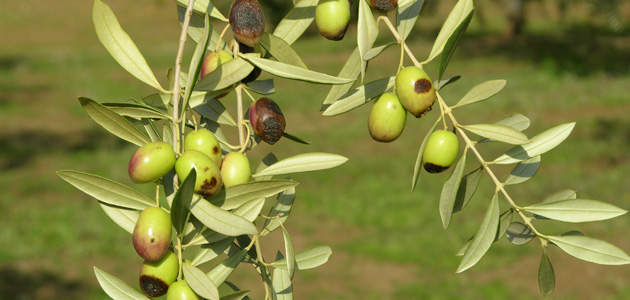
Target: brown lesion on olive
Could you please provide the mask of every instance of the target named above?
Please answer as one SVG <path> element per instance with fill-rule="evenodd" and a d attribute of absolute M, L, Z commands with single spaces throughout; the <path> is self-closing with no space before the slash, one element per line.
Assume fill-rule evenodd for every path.
<path fill-rule="evenodd" d="M 422 78 L 424 79 L 422 79 L 417 80 L 414 84 L 414 91 L 419 94 L 423 94 L 428 92 L 431 90 L 432 86 L 432 84 L 430 80 Z"/>
<path fill-rule="evenodd" d="M 139 280 L 140 286 L 143 292 L 150 297 L 155 298 L 153 297 L 158 297 L 163 295 L 167 292 L 169 285 L 165 282 L 153 276 L 141 275 Z"/>
<path fill-rule="evenodd" d="M 207 180 L 207 179 L 203 181 L 203 185 L 201 187 L 202 190 L 205 191 L 209 191 L 213 189 L 217 184 L 217 180 L 216 177 L 213 177 L 209 180 Z"/>
<path fill-rule="evenodd" d="M 219 149 L 216 145 L 214 148 L 213 146 L 212 152 L 213 150 L 213 154 L 218 154 L 219 153 Z"/>
<path fill-rule="evenodd" d="M 423 165 L 425 170 L 430 173 L 439 173 L 444 171 L 450 167 L 447 167 L 427 162 Z"/>
<path fill-rule="evenodd" d="M 150 241 L 151 244 L 155 244 L 156 243 L 156 239 L 155 238 L 151 238 Z"/>

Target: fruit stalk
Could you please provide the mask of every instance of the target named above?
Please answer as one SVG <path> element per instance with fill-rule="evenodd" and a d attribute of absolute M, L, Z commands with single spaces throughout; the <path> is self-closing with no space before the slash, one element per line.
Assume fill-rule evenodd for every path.
<path fill-rule="evenodd" d="M 406 44 L 404 40 L 398 33 L 396 29 L 391 22 L 386 16 L 379 16 L 376 22 L 380 21 L 384 22 L 387 26 L 398 43 L 401 44 L 408 56 L 412 61 L 412 63 L 416 66 L 420 68 L 422 68 L 422 64 L 417 60 L 409 48 Z"/>

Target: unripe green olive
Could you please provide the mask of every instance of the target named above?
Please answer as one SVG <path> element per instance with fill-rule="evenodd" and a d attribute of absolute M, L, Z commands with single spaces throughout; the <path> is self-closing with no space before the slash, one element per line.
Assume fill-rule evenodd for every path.
<path fill-rule="evenodd" d="M 381 142 L 392 142 L 400 136 L 404 128 L 406 120 L 406 111 L 395 94 L 391 93 L 384 93 L 375 101 L 371 108 L 368 119 L 368 127 L 371 137 L 375 140 Z"/>
<path fill-rule="evenodd" d="M 187 133 L 184 139 L 184 151 L 195 150 L 200 152 L 208 156 L 217 166 L 220 165 L 222 155 L 220 146 L 218 141 L 216 137 L 209 129 L 202 128 L 195 131 L 191 131 Z"/>
<path fill-rule="evenodd" d="M 421 117 L 431 110 L 433 104 L 436 98 L 436 92 L 431 80 L 427 74 L 423 69 L 413 66 L 402 69 L 397 75 L 395 81 L 396 93 L 404 107 L 417 118 Z"/>
<path fill-rule="evenodd" d="M 251 177 L 251 170 L 249 161 L 247 157 L 243 154 L 239 152 L 229 152 L 223 159 L 220 169 L 224 186 L 227 188 L 236 185 L 245 183 L 249 181 Z"/>
<path fill-rule="evenodd" d="M 439 173 L 449 168 L 453 164 L 459 153 L 459 140 L 453 132 L 444 130 L 437 130 L 432 133 L 427 141 L 423 154 L 423 165 L 425 170 L 431 173 Z"/>
<path fill-rule="evenodd" d="M 185 280 L 181 280 L 175 282 L 171 284 L 166 295 L 166 300 L 198 300 L 200 299 L 198 295 L 194 293 L 194 292 L 190 287 Z"/>
<path fill-rule="evenodd" d="M 369 2 L 370 6 L 380 11 L 385 12 L 390 11 L 397 8 L 398 6 L 398 1 L 396 0 L 370 0 Z"/>
<path fill-rule="evenodd" d="M 135 225 L 132 237 L 135 250 L 141 257 L 148 261 L 157 261 L 162 258 L 167 251 L 171 242 L 172 224 L 170 215 L 159 207 L 148 207 L 142 211 Z"/>
<path fill-rule="evenodd" d="M 214 71 L 220 66 L 225 63 L 232 60 L 233 56 L 227 51 L 223 50 L 217 50 L 219 51 L 214 51 L 208 54 L 204 59 L 200 72 L 200 77 L 202 78 Z"/>
<path fill-rule="evenodd" d="M 286 124 L 286 122 L 283 114 L 279 106 L 271 99 L 265 97 L 257 99 L 250 107 L 249 112 L 250 123 L 257 136 L 259 136 L 262 140 L 271 145 L 275 144 L 283 135 Z"/>
<path fill-rule="evenodd" d="M 171 170 L 175 163 L 175 154 L 171 145 L 164 142 L 151 142 L 141 147 L 134 153 L 129 162 L 128 171 L 131 180 L 136 183 L 148 183 L 159 179 Z"/>
<path fill-rule="evenodd" d="M 240 42 L 251 47 L 253 47 L 257 45 L 264 31 L 265 23 L 264 13 L 258 1 L 254 0 L 235 0 L 230 7 L 229 16 L 229 23 L 235 38 Z"/>
<path fill-rule="evenodd" d="M 218 167 L 207 155 L 195 150 L 187 150 L 176 160 L 175 169 L 180 181 L 182 183 L 194 167 L 196 171 L 196 180 L 194 190 L 194 192 L 206 196 L 211 196 L 216 194 L 221 190 L 222 184 L 222 178 Z"/>
<path fill-rule="evenodd" d="M 139 281 L 142 291 L 148 296 L 154 298 L 166 294 L 169 287 L 176 279 L 179 271 L 179 264 L 177 256 L 172 252 L 168 251 L 162 258 L 156 262 L 151 262 L 145 260 L 141 268 Z"/>
<path fill-rule="evenodd" d="M 318 29 L 321 35 L 328 39 L 337 41 L 343 39 L 349 24 L 351 12 L 350 11 L 351 1 L 347 0 L 320 0 L 316 7 L 315 16 L 315 21 Z"/>

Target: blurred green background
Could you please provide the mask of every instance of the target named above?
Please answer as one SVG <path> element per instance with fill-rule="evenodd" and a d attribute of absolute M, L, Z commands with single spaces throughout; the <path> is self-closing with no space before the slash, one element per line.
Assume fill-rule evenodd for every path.
<path fill-rule="evenodd" d="M 0 4 L 0 218 L 0 299 L 107 299 L 94 277 L 92 266 L 97 266 L 136 287 L 141 260 L 134 252 L 129 235 L 110 221 L 94 200 L 56 177 L 55 170 L 72 169 L 103 175 L 151 194 L 152 187 L 132 185 L 125 170 L 135 147 L 114 138 L 92 122 L 77 102 L 78 95 L 104 101 L 138 98 L 154 92 L 121 69 L 98 42 L 91 21 L 91 1 L 2 0 Z M 540 298 L 536 277 L 541 249 L 537 241 L 518 247 L 499 240 L 475 267 L 461 274 L 454 274 L 460 258 L 453 256 L 475 231 L 493 190 L 490 181 L 483 179 L 475 198 L 464 212 L 455 215 L 448 231 L 442 229 L 437 206 L 441 185 L 448 173 L 432 176 L 424 173 L 415 192 L 409 193 L 413 166 L 419 145 L 436 113 L 421 119 L 408 119 L 404 134 L 390 145 L 373 142 L 366 129 L 369 104 L 339 117 L 322 117 L 318 110 L 329 88 L 277 79 L 275 99 L 287 115 L 287 131 L 312 142 L 309 147 L 283 140 L 273 147 L 261 146 L 250 154 L 254 162 L 272 149 L 280 158 L 308 151 L 333 152 L 351 159 L 336 169 L 293 176 L 300 182 L 294 212 L 287 224 L 297 250 L 326 243 L 334 249 L 330 262 L 319 268 L 295 274 L 295 299 L 523 299 Z M 483 105 L 474 105 L 455 112 L 464 124 L 487 123 L 517 111 L 532 119 L 529 136 L 561 123 L 577 121 L 577 126 L 565 143 L 543 156 L 539 174 L 528 182 L 508 189 L 519 204 L 539 202 L 550 193 L 567 188 L 576 189 L 580 198 L 597 199 L 630 209 L 630 12 L 629 1 L 563 1 L 528 1 L 516 32 L 509 1 L 478 0 L 476 14 L 445 75 L 462 75 L 461 79 L 441 92 L 447 102 L 453 104 L 475 84 L 492 79 L 508 79 L 506 89 Z M 179 32 L 174 0 L 142 1 L 107 0 L 124 28 L 134 40 L 164 86 L 166 69 L 173 65 Z M 581 262 L 552 247 L 549 254 L 556 271 L 556 290 L 550 299 L 629 299 L 630 268 L 626 266 L 602 266 Z M 298 40 L 294 46 L 310 68 L 335 75 L 352 50 L 357 31 L 352 26 L 343 42 L 329 42 L 315 33 Z M 610 241 L 630 253 L 630 217 L 625 215 L 610 221 L 584 224 L 538 223 L 543 232 L 557 234 L 573 229 Z M 427 56 L 442 23 L 455 1 L 428 1 L 408 42 L 419 60 Z M 395 73 L 398 51 L 394 46 L 370 64 L 370 80 Z M 252 268 L 244 265 L 229 279 L 242 287 L 252 289 L 255 299 L 261 299 L 261 285 Z M 273 235 L 262 242 L 268 260 L 282 247 L 282 237 Z M 505 147 L 487 144 L 481 150 L 490 159 Z M 287 5 L 277 1 L 264 8 L 282 16 Z M 425 66 L 436 77 L 437 61 Z M 233 94 L 223 99 L 227 107 L 234 106 Z M 381 43 L 392 40 L 383 26 Z M 225 15 L 230 2 L 216 3 Z M 510 169 L 498 168 L 497 172 L 504 176 Z"/>

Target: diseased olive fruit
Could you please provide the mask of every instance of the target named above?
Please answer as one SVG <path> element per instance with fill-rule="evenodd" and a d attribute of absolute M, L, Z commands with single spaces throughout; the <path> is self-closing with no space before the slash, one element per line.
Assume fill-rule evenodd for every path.
<path fill-rule="evenodd" d="M 185 280 L 181 280 L 175 282 L 171 284 L 166 295 L 166 300 L 198 300 L 200 299 L 198 295 L 194 293 L 194 292 L 190 287 Z"/>
<path fill-rule="evenodd" d="M 256 135 L 260 137 L 262 140 L 271 145 L 275 144 L 283 135 L 286 124 L 286 122 L 283 114 L 279 106 L 271 99 L 264 97 L 258 99 L 250 106 L 249 113 L 250 121 Z"/>
<path fill-rule="evenodd" d="M 421 117 L 431 110 L 433 104 L 436 98 L 436 92 L 431 80 L 427 74 L 423 69 L 413 66 L 402 69 L 397 75 L 395 81 L 396 94 L 397 94 L 403 106 L 412 114 L 417 118 Z"/>
<path fill-rule="evenodd" d="M 214 71 L 220 66 L 225 63 L 232 60 L 233 56 L 227 51 L 223 50 L 217 50 L 219 51 L 214 51 L 208 54 L 204 59 L 200 72 L 200 78 L 202 78 Z"/>
<path fill-rule="evenodd" d="M 375 101 L 371 108 L 368 119 L 368 127 L 371 137 L 375 140 L 381 142 L 392 142 L 400 136 L 404 128 L 407 114 L 406 111 L 395 94 L 391 93 L 384 93 Z"/>
<path fill-rule="evenodd" d="M 148 296 L 154 298 L 166 294 L 169 287 L 176 279 L 179 271 L 179 264 L 177 256 L 172 252 L 168 251 L 162 258 L 156 262 L 147 261 L 145 260 L 141 268 L 139 282 L 142 291 Z"/>
<path fill-rule="evenodd" d="M 453 132 L 444 130 L 435 130 L 430 136 L 426 143 L 422 158 L 423 160 L 423 166 L 425 170 L 431 173 L 439 173 L 449 168 L 458 156 L 459 148 L 459 140 Z"/>
<path fill-rule="evenodd" d="M 350 11 L 351 1 L 347 0 L 320 0 L 316 7 L 315 16 L 316 25 L 321 35 L 330 40 L 337 41 L 343 39 L 349 24 L 351 12 Z"/>
<path fill-rule="evenodd" d="M 175 154 L 171 145 L 164 142 L 151 142 L 141 147 L 134 153 L 129 162 L 128 171 L 131 180 L 136 183 L 145 183 L 152 182 L 159 179 L 171 170 L 175 163 Z"/>
<path fill-rule="evenodd" d="M 196 171 L 196 179 L 194 188 L 194 192 L 206 196 L 211 196 L 216 194 L 221 190 L 222 184 L 221 174 L 218 167 L 207 155 L 195 150 L 187 150 L 176 160 L 175 169 L 180 181 L 182 183 L 194 167 Z"/>
<path fill-rule="evenodd" d="M 251 47 L 237 41 L 237 42 L 239 46 L 239 52 L 244 54 L 251 53 L 261 53 L 260 45 L 259 44 L 254 47 Z M 254 67 L 254 68 L 246 77 L 241 80 L 242 83 L 248 83 L 254 81 L 261 75 L 262 71 L 259 67 L 255 66 Z"/>
<path fill-rule="evenodd" d="M 195 131 L 191 131 L 187 133 L 184 139 L 184 151 L 195 150 L 200 152 L 206 155 L 218 166 L 221 162 L 222 152 L 218 141 L 216 137 L 209 129 L 202 128 Z"/>
<path fill-rule="evenodd" d="M 264 31 L 265 23 L 264 13 L 258 1 L 254 0 L 235 0 L 230 7 L 229 16 L 229 23 L 236 39 L 240 42 L 253 48 L 259 41 Z"/>
<path fill-rule="evenodd" d="M 223 159 L 220 169 L 224 186 L 227 188 L 235 185 L 245 183 L 249 181 L 251 177 L 251 170 L 249 161 L 247 157 L 243 154 L 239 152 L 229 152 Z"/>
<path fill-rule="evenodd" d="M 398 1 L 396 0 L 370 0 L 369 2 L 370 6 L 380 11 L 385 12 L 390 11 L 397 8 L 398 6 Z"/>
<path fill-rule="evenodd" d="M 162 258 L 167 251 L 171 242 L 172 224 L 170 215 L 159 207 L 148 207 L 142 211 L 135 225 L 134 230 L 132 235 L 134 248 L 139 255 L 146 260 L 154 262 Z"/>

